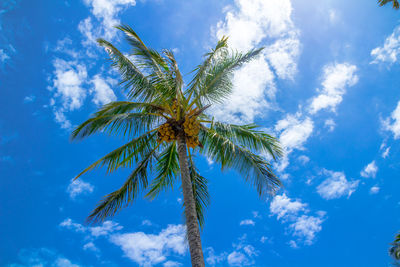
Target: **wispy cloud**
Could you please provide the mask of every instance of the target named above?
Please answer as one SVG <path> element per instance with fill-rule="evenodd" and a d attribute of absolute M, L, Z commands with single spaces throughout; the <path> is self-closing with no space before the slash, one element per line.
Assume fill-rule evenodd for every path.
<path fill-rule="evenodd" d="M 366 166 L 365 167 L 360 173 L 361 176 L 367 178 L 375 178 L 378 171 L 378 166 L 376 164 L 375 160 L 374 160 Z"/>
<path fill-rule="evenodd" d="M 87 182 L 85 182 L 81 179 L 76 179 L 78 180 L 71 179 L 70 183 L 67 188 L 67 190 L 66 190 L 69 195 L 71 199 L 75 199 L 79 195 L 92 193 L 94 189 L 94 186 Z"/>
<path fill-rule="evenodd" d="M 355 65 L 353 65 L 346 63 L 338 64 L 334 64 L 325 66 L 323 72 L 323 76 L 322 89 L 318 95 L 312 99 L 309 107 L 309 111 L 312 115 L 323 109 L 329 109 L 334 112 L 336 109 L 337 105 L 341 103 L 343 99 L 343 96 L 346 92 L 347 87 L 355 85 L 358 81 L 358 76 L 355 74 L 357 69 Z"/>
<path fill-rule="evenodd" d="M 396 27 L 391 35 L 385 39 L 383 46 L 377 47 L 371 51 L 371 55 L 373 59 L 371 63 L 375 64 L 380 63 L 389 63 L 390 65 L 398 61 L 398 57 L 400 53 L 400 27 Z"/>
<path fill-rule="evenodd" d="M 400 135 L 400 102 L 399 100 L 395 109 L 388 118 L 384 119 L 382 122 L 383 129 L 389 131 L 394 135 L 394 139 L 399 139 Z"/>

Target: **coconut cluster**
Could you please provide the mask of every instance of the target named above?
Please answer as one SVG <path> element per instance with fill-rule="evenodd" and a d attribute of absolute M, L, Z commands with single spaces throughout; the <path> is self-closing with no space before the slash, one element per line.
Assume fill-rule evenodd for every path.
<path fill-rule="evenodd" d="M 184 131 L 186 135 L 186 142 L 188 147 L 193 148 L 194 148 L 199 145 L 198 135 L 199 133 L 200 128 L 200 124 L 196 119 L 196 117 L 192 116 L 191 117 L 187 116 L 183 124 Z"/>
<path fill-rule="evenodd" d="M 176 134 L 172 126 L 167 122 L 166 122 L 159 127 L 158 132 L 158 141 L 161 142 L 163 141 L 170 142 L 176 139 Z"/>

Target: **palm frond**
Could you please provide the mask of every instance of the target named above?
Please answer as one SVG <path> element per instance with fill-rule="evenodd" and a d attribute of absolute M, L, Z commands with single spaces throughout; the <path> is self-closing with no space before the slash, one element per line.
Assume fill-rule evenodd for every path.
<path fill-rule="evenodd" d="M 257 129 L 259 128 L 256 124 L 238 125 L 230 124 L 218 122 L 213 122 L 211 126 L 215 131 L 224 136 L 244 147 L 248 148 L 255 152 L 267 153 L 275 160 L 283 155 L 283 152 L 278 140 L 274 137 L 265 133 L 265 132 Z"/>
<path fill-rule="evenodd" d="M 132 165 L 132 161 L 126 159 L 132 158 L 137 161 L 140 157 L 144 157 L 148 153 L 148 149 L 155 146 L 154 145 L 156 142 L 156 132 L 148 132 L 135 138 L 129 142 L 122 146 L 114 150 L 90 165 L 77 175 L 74 179 L 77 179 L 84 174 L 96 168 L 100 167 L 107 166 L 107 172 L 112 172 L 122 167 L 129 167 Z"/>
<path fill-rule="evenodd" d="M 138 59 L 137 62 L 138 67 L 145 69 L 150 72 L 155 84 L 161 85 L 157 90 L 163 89 L 170 92 L 173 91 L 171 80 L 167 77 L 170 72 L 168 65 L 165 59 L 155 50 L 148 48 L 132 28 L 126 25 L 121 25 L 116 27 L 118 29 L 124 32 L 126 36 L 126 39 L 131 46 L 133 51 L 131 55 Z"/>
<path fill-rule="evenodd" d="M 128 97 L 132 99 L 138 99 L 144 102 L 154 99 L 159 93 L 156 85 L 147 77 L 125 56 L 116 48 L 110 43 L 103 39 L 98 39 L 97 41 L 99 45 L 103 46 L 109 54 L 110 58 L 112 62 L 112 66 L 116 67 L 119 71 L 122 79 L 120 83 L 123 85 L 125 90 L 128 91 Z"/>
<path fill-rule="evenodd" d="M 86 220 L 89 222 L 95 223 L 104 221 L 107 218 L 115 215 L 120 209 L 129 205 L 134 200 L 138 193 L 140 188 L 145 189 L 148 184 L 148 169 L 154 157 L 154 154 L 156 149 L 154 148 L 140 161 L 138 165 L 130 175 L 122 187 L 115 191 L 107 195 L 101 200 L 97 206 L 91 213 Z"/>
<path fill-rule="evenodd" d="M 170 68 L 173 72 L 173 77 L 175 81 L 175 95 L 177 99 L 181 99 L 182 95 L 183 79 L 183 78 L 178 67 L 178 66 L 177 62 L 172 51 L 168 50 L 164 50 L 164 54 L 165 54 L 169 61 Z"/>
<path fill-rule="evenodd" d="M 178 154 L 176 146 L 176 142 L 172 142 L 161 154 L 158 159 L 156 170 L 158 174 L 156 178 L 152 182 L 149 187 L 149 192 L 145 195 L 153 200 L 161 191 L 173 186 L 174 180 L 177 175 L 178 175 L 179 171 L 179 167 Z"/>
<path fill-rule="evenodd" d="M 228 38 L 224 36 L 218 41 L 218 42 L 215 48 L 210 52 L 203 56 L 207 59 L 192 72 L 196 72 L 192 80 L 189 84 L 187 89 L 186 94 L 191 95 L 194 91 L 198 91 L 199 89 L 198 87 L 202 84 L 203 84 L 208 74 L 208 71 L 213 61 L 220 54 L 221 50 L 225 50 L 227 47 L 227 42 Z"/>
<path fill-rule="evenodd" d="M 201 176 L 199 172 L 195 166 L 192 156 L 190 154 L 189 159 L 189 166 L 190 176 L 192 184 L 192 189 L 194 197 L 197 216 L 198 221 L 201 228 L 203 228 L 205 220 L 205 211 L 210 202 L 207 179 Z"/>
<path fill-rule="evenodd" d="M 252 50 L 244 54 L 236 52 L 232 53 L 228 51 L 221 52 L 219 56 L 207 70 L 207 74 L 203 82 L 198 85 L 198 90 L 194 90 L 195 96 L 195 100 L 198 106 L 202 106 L 203 102 L 212 103 L 221 103 L 232 93 L 232 79 L 233 71 L 235 70 L 244 64 L 250 61 L 259 55 L 263 48 Z"/>
<path fill-rule="evenodd" d="M 109 134 L 118 134 L 133 136 L 143 133 L 151 129 L 156 123 L 160 122 L 161 118 L 159 116 L 149 113 L 142 112 L 144 113 L 132 113 L 110 114 L 106 114 L 90 118 L 86 121 L 80 125 L 73 131 L 71 135 L 71 139 L 82 139 L 96 133 L 101 132 L 105 132 Z"/>
<path fill-rule="evenodd" d="M 253 153 L 244 147 L 236 144 L 229 138 L 214 130 L 216 129 L 201 129 L 200 134 L 200 142 L 203 144 L 204 148 L 199 150 L 214 161 L 220 163 L 223 169 L 228 168 L 232 168 L 236 170 L 244 177 L 246 181 L 252 184 L 256 189 L 260 197 L 264 197 L 269 194 L 274 194 L 281 186 L 281 182 L 273 172 L 271 164 L 269 163 L 262 157 Z"/>

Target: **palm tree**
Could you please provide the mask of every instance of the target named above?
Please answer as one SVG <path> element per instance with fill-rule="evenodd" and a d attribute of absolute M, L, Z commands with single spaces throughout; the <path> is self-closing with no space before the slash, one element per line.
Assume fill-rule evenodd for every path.
<path fill-rule="evenodd" d="M 389 255 L 393 257 L 396 261 L 400 260 L 400 234 L 397 234 L 393 243 L 391 243 L 392 247 L 389 250 Z"/>
<path fill-rule="evenodd" d="M 112 172 L 120 168 L 130 168 L 135 166 L 124 184 L 117 190 L 105 196 L 88 217 L 88 222 L 100 222 L 132 203 L 140 191 L 146 191 L 146 197 L 153 199 L 162 191 L 173 187 L 179 177 L 181 178 L 187 233 L 192 266 L 204 266 L 204 262 L 200 237 L 200 229 L 204 223 L 204 211 L 209 202 L 209 196 L 206 179 L 200 174 L 194 163 L 194 155 L 199 153 L 222 165 L 222 169 L 231 168 L 236 169 L 249 183 L 255 187 L 259 196 L 263 197 L 275 192 L 282 184 L 273 172 L 271 164 L 257 153 L 263 153 L 275 160 L 283 153 L 277 139 L 263 132 L 255 124 L 235 125 L 214 121 L 206 112 L 211 105 L 221 103 L 232 91 L 232 73 L 236 69 L 259 55 L 262 49 L 255 49 L 245 53 L 240 53 L 229 50 L 227 46 L 227 38 L 223 37 L 211 51 L 205 55 L 205 61 L 195 69 L 190 83 L 185 85 L 173 53 L 167 49 L 160 53 L 146 46 L 136 33 L 129 26 L 117 26 L 122 31 L 131 47 L 130 55 L 125 55 L 106 40 L 98 39 L 98 43 L 108 51 L 113 66 L 119 70 L 128 100 L 112 102 L 102 107 L 72 132 L 71 139 L 81 139 L 98 132 L 120 136 L 129 140 L 126 144 L 104 156 L 81 172 L 76 178 L 97 167 L 107 166 L 107 171 Z M 149 176 L 155 177 L 149 182 Z"/>
<path fill-rule="evenodd" d="M 399 6 L 399 1 L 397 0 L 378 0 L 379 5 L 382 6 L 386 5 L 387 3 L 392 2 L 393 8 L 397 10 L 399 9 L 400 5 Z"/>

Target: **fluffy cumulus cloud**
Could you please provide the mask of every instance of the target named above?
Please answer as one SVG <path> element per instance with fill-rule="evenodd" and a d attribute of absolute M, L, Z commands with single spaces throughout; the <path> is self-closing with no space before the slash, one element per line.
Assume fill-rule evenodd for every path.
<path fill-rule="evenodd" d="M 273 69 L 278 77 L 284 79 L 292 79 L 297 70 L 297 60 L 300 48 L 300 43 L 298 37 L 298 31 L 294 26 L 291 18 L 292 8 L 290 0 L 273 0 L 269 1 L 257 0 L 236 0 L 233 6 L 225 7 L 226 15 L 224 19 L 219 21 L 214 31 L 216 37 L 229 36 L 229 46 L 240 51 L 247 51 L 258 46 L 266 46 L 266 48 L 258 59 L 251 62 L 242 67 L 234 76 L 234 86 L 233 93 L 227 103 L 217 108 L 213 112 L 218 119 L 228 120 L 236 122 L 253 122 L 255 117 L 264 114 L 267 109 L 271 108 L 276 92 Z"/>
<path fill-rule="evenodd" d="M 147 234 L 143 232 L 132 232 L 124 233 L 120 231 L 124 228 L 117 223 L 112 221 L 106 221 L 102 224 L 94 227 L 86 226 L 76 222 L 69 218 L 60 223 L 59 227 L 78 233 L 83 234 L 85 243 L 82 249 L 92 251 L 97 253 L 99 250 L 94 242 L 100 238 L 104 238 L 113 244 L 121 248 L 125 255 L 140 266 L 153 266 L 161 263 L 165 266 L 182 266 L 179 262 L 173 261 L 166 258 L 172 254 L 182 256 L 186 254 L 187 249 L 186 232 L 186 227 L 183 225 L 169 225 L 157 234 Z"/>
<path fill-rule="evenodd" d="M 375 161 L 373 161 L 367 165 L 360 173 L 361 176 L 367 178 L 375 178 L 378 171 L 378 166 L 377 166 Z"/>
<path fill-rule="evenodd" d="M 54 72 L 53 86 L 48 88 L 51 90 L 55 90 L 54 98 L 60 98 L 64 110 L 69 110 L 69 111 L 77 109 L 81 107 L 86 97 L 86 90 L 82 87 L 84 83 L 87 78 L 87 71 L 85 65 L 77 63 L 76 61 L 66 61 L 62 59 L 57 58 L 53 61 L 53 65 L 55 69 Z"/>
<path fill-rule="evenodd" d="M 376 48 L 371 51 L 371 55 L 373 59 L 372 63 L 376 64 L 377 63 L 387 63 L 392 64 L 396 62 L 397 62 L 399 54 L 400 54 L 400 27 L 396 27 L 393 32 L 384 42 L 383 46 L 381 46 Z"/>
<path fill-rule="evenodd" d="M 69 195 L 71 199 L 74 199 L 79 195 L 85 194 L 92 193 L 94 189 L 94 186 L 89 183 L 85 182 L 81 179 L 76 180 L 72 179 L 66 190 Z"/>
<path fill-rule="evenodd" d="M 270 211 L 272 215 L 276 215 L 278 220 L 279 219 L 291 219 L 294 217 L 296 217 L 299 212 L 304 211 L 302 212 L 307 211 L 307 204 L 302 203 L 301 201 L 296 199 L 292 199 L 286 196 L 286 194 L 281 194 L 283 195 L 276 195 L 270 205 Z"/>
<path fill-rule="evenodd" d="M 78 109 L 82 106 L 87 95 L 87 93 L 83 86 L 87 78 L 87 71 L 85 65 L 81 64 L 76 61 L 66 61 L 57 57 L 53 62 L 54 69 L 52 83 L 52 85 L 47 88 L 52 92 L 52 98 L 49 105 L 53 106 L 53 110 L 56 122 L 60 124 L 62 128 L 67 129 L 72 126 L 70 121 L 65 117 L 65 112 L 72 111 Z"/>
<path fill-rule="evenodd" d="M 119 234 L 115 234 L 110 237 L 110 241 L 121 248 L 126 256 L 141 266 L 151 266 L 163 262 L 165 263 L 167 255 L 171 253 L 175 253 L 179 255 L 184 255 L 187 249 L 186 238 L 186 231 L 184 225 L 170 225 L 165 229 L 164 229 L 158 234 L 147 234 L 142 232 Z"/>
<path fill-rule="evenodd" d="M 347 87 L 355 85 L 358 81 L 358 77 L 356 74 L 357 67 L 348 63 L 344 63 L 340 64 L 330 64 L 324 67 L 323 72 L 323 77 L 322 88 L 317 96 L 312 99 L 310 104 L 309 111 L 312 115 L 323 109 L 330 109 L 331 111 L 335 111 L 337 105 L 341 103 L 343 99 L 343 95 L 346 93 Z"/>
<path fill-rule="evenodd" d="M 323 175 L 327 177 L 317 188 L 318 194 L 323 198 L 328 200 L 333 199 L 339 198 L 343 196 L 349 197 L 356 189 L 358 187 L 359 181 L 348 181 L 345 176 L 344 172 L 336 172 L 329 170 L 324 169 L 322 172 Z"/>
<path fill-rule="evenodd" d="M 389 131 L 393 134 L 395 139 L 398 139 L 400 136 L 400 102 L 399 100 L 395 109 L 388 118 L 382 121 L 382 123 L 383 129 Z"/>
<path fill-rule="evenodd" d="M 322 224 L 325 219 L 326 215 L 325 211 L 319 211 L 314 215 L 309 215 L 310 210 L 308 209 L 308 205 L 304 203 L 297 199 L 292 199 L 288 197 L 284 194 L 275 196 L 273 200 L 270 205 L 270 209 L 271 215 L 277 216 L 277 219 L 288 225 L 287 228 L 289 233 L 290 233 L 297 238 L 297 241 L 292 240 L 289 245 L 294 248 L 297 248 L 299 243 L 302 243 L 306 245 L 312 245 L 316 237 L 316 234 L 322 230 Z"/>
<path fill-rule="evenodd" d="M 297 149 L 301 150 L 303 149 L 303 145 L 307 140 L 310 136 L 314 128 L 314 124 L 312 120 L 308 117 L 304 119 L 300 118 L 299 114 L 294 115 L 288 114 L 285 118 L 278 121 L 275 126 L 275 131 L 280 133 L 279 135 L 279 139 L 282 145 L 286 150 L 291 152 L 293 149 Z"/>

